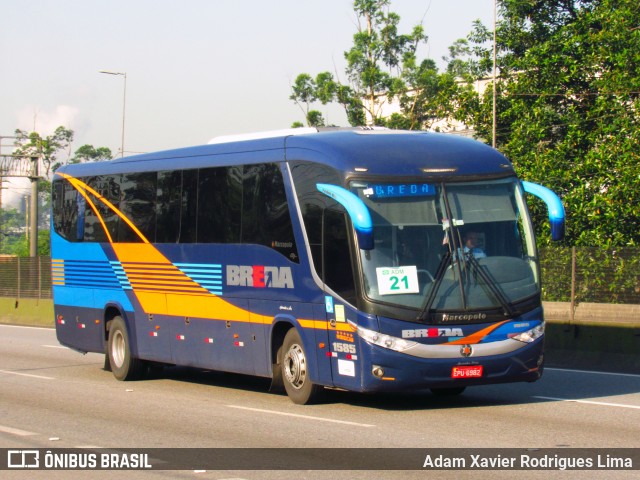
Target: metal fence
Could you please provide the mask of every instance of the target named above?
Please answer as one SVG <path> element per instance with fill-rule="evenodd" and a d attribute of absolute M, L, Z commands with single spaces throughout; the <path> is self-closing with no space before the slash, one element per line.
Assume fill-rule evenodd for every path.
<path fill-rule="evenodd" d="M 581 247 L 567 248 L 548 247 L 540 249 L 543 293 L 543 300 L 578 303 L 583 302 L 640 304 L 640 248 L 605 249 Z M 51 257 L 24 258 L 8 257 L 0 257 L 0 296 L 16 298 L 51 298 Z"/>
<path fill-rule="evenodd" d="M 51 278 L 51 261 L 50 257 L 0 257 L 0 297 L 9 297 L 18 299 L 23 298 L 31 298 L 46 299 L 52 297 Z"/>
<path fill-rule="evenodd" d="M 613 249 L 607 249 L 583 247 L 570 247 L 564 248 L 548 247 L 540 249 L 543 291 L 543 300 L 571 302 L 575 304 L 583 302 L 629 304 L 640 304 L 640 248 L 629 247 Z"/>

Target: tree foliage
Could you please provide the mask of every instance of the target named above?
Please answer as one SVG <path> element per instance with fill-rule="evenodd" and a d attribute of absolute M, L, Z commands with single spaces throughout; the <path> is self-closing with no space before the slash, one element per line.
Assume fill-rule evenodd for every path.
<path fill-rule="evenodd" d="M 44 137 L 38 132 L 28 132 L 18 129 L 15 132 L 16 137 L 14 154 L 40 158 L 44 171 L 39 172 L 41 177 L 38 181 L 39 212 L 38 255 L 49 255 L 49 237 L 48 224 L 51 199 L 51 186 L 50 177 L 59 167 L 66 163 L 81 163 L 93 161 L 105 161 L 113 158 L 111 150 L 106 147 L 96 147 L 87 144 L 78 148 L 71 157 L 70 152 L 74 134 L 73 130 L 60 125 L 52 135 Z M 25 234 L 26 215 L 14 209 L 6 209 L 0 208 L 0 253 L 22 256 L 29 256 L 29 243 Z M 66 153 L 67 157 L 63 162 L 61 156 Z"/>
<path fill-rule="evenodd" d="M 639 157 L 640 153 L 640 4 L 635 0 L 502 0 L 500 4 L 500 20 L 497 27 L 499 77 L 497 81 L 497 147 L 511 159 L 522 177 L 548 186 L 561 195 L 569 219 L 568 242 L 577 245 L 596 245 L 604 247 L 639 244 L 640 192 Z M 486 44 L 488 29 L 477 23 L 475 30 L 466 42 L 467 50 L 458 49 L 450 66 L 460 72 L 477 76 L 490 76 L 490 48 Z M 473 125 L 481 138 L 491 138 L 491 91 L 469 103 L 460 115 Z M 538 225 L 545 224 L 543 206 L 534 204 L 533 209 Z"/>
<path fill-rule="evenodd" d="M 68 163 L 79 163 L 88 162 L 105 161 L 113 159 L 112 151 L 106 147 L 99 147 L 97 148 L 89 144 L 85 144 L 77 149 Z"/>
<path fill-rule="evenodd" d="M 521 178 L 548 186 L 562 197 L 568 216 L 567 245 L 611 247 L 640 245 L 640 3 L 636 0 L 498 0 L 496 104 L 496 145 L 513 161 Z M 352 47 L 345 52 L 347 82 L 342 82 L 327 71 L 314 77 L 305 73 L 297 78 L 290 98 L 305 107 L 305 121 L 310 125 L 322 125 L 322 116 L 312 106 L 334 102 L 344 106 L 350 125 L 372 124 L 407 129 L 432 129 L 443 120 L 460 121 L 474 129 L 477 137 L 488 142 L 492 140 L 493 98 L 491 84 L 493 60 L 493 31 L 477 20 L 467 38 L 458 40 L 450 48 L 446 71 L 440 73 L 432 60 L 417 58 L 418 46 L 428 41 L 420 24 L 408 34 L 398 32 L 399 16 L 389 11 L 389 0 L 355 0 L 353 6 L 359 23 Z M 531 198 L 530 205 L 539 236 L 543 243 L 549 239 L 545 205 Z M 481 79 L 489 87 L 479 92 L 473 85 Z M 391 101 L 396 113 L 382 112 Z"/>
<path fill-rule="evenodd" d="M 430 128 L 435 121 L 455 116 L 455 93 L 461 88 L 452 73 L 440 73 L 432 60 L 417 58 L 418 46 L 426 44 L 428 38 L 421 24 L 417 25 L 407 34 L 400 33 L 398 29 L 400 17 L 389 10 L 390 0 L 356 0 L 353 5 L 358 25 L 351 48 L 344 52 L 346 63 L 345 73 L 346 83 L 327 71 L 313 76 L 307 73 L 300 73 L 292 86 L 291 99 L 302 108 L 308 126 L 324 126 L 322 115 L 312 107 L 314 103 L 336 103 L 342 105 L 351 126 L 374 125 L 385 125 L 393 128 L 420 129 Z M 396 112 L 390 114 L 390 103 Z"/>
<path fill-rule="evenodd" d="M 13 154 L 41 158 L 42 164 L 45 169 L 41 174 L 48 177 L 56 165 L 58 156 L 61 152 L 68 151 L 73 140 L 74 132 L 62 126 L 58 126 L 52 135 L 43 137 L 37 132 L 29 132 L 18 129 L 14 130 L 16 138 L 15 143 L 16 149 Z"/>

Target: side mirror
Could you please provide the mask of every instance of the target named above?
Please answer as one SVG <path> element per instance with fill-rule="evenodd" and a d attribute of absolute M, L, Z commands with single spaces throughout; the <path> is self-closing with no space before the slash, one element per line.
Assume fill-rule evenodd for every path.
<path fill-rule="evenodd" d="M 523 181 L 522 184 L 525 192 L 535 195 L 544 201 L 547 206 L 551 230 L 551 237 L 553 241 L 563 240 L 565 233 L 565 210 L 559 197 L 551 190 L 541 185 L 529 182 Z"/>
<path fill-rule="evenodd" d="M 373 238 L 373 226 L 370 212 L 362 200 L 356 195 L 342 187 L 329 184 L 316 184 L 317 190 L 333 199 L 344 207 L 350 217 L 356 231 L 358 240 L 359 248 L 365 250 L 372 250 L 374 245 Z"/>

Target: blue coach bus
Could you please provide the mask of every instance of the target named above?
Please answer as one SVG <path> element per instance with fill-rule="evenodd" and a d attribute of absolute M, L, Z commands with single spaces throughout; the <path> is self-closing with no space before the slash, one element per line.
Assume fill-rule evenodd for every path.
<path fill-rule="evenodd" d="M 518 180 L 511 163 L 496 150 L 473 140 L 442 134 L 371 129 L 321 130 L 302 129 L 247 139 L 219 138 L 206 145 L 141 155 L 106 162 L 69 165 L 58 169 L 53 180 L 52 263 L 56 329 L 60 343 L 81 352 L 101 352 L 117 380 L 143 378 L 150 365 L 184 365 L 271 378 L 273 386 L 283 386 L 293 403 L 306 404 L 317 400 L 324 387 L 366 392 L 430 389 L 435 393 L 456 394 L 473 385 L 536 380 L 542 375 L 544 330 L 539 261 L 524 192 L 541 197 L 548 206 L 553 239 L 564 235 L 564 210 L 557 196 L 544 187 Z"/>

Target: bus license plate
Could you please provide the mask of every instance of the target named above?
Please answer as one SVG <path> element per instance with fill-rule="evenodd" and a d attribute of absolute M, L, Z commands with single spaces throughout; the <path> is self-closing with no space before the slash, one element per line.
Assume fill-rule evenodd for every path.
<path fill-rule="evenodd" d="M 476 365 L 472 366 L 456 366 L 452 368 L 451 378 L 478 378 L 482 377 L 483 371 L 482 365 Z"/>

